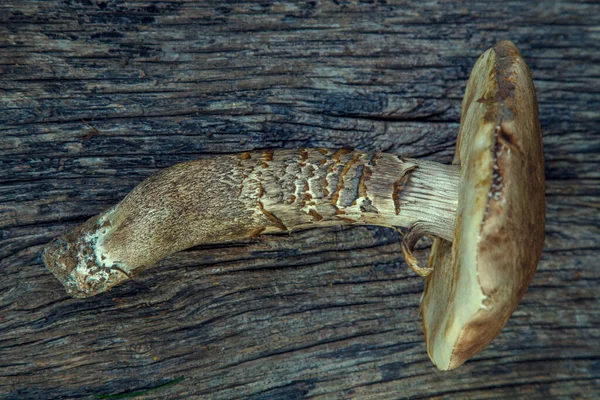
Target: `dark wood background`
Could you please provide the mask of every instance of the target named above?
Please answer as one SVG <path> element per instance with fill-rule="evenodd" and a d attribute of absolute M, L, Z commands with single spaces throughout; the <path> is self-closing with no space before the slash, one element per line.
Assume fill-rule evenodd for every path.
<path fill-rule="evenodd" d="M 593 398 L 600 395 L 600 187 L 600 4 L 595 1 L 502 2 L 422 1 L 304 1 L 292 4 L 263 1 L 196 2 L 191 1 L 3 0 L 0 9 L 0 397 L 10 399 L 84 398 L 152 389 L 143 398 L 285 399 L 494 398 Z M 87 300 L 70 299 L 41 262 L 40 251 L 48 241 L 119 201 L 138 183 L 161 168 L 198 157 L 262 148 L 293 148 L 301 146 L 352 147 L 449 162 L 453 154 L 463 92 L 470 70 L 479 54 L 503 38 L 516 42 L 532 70 L 538 93 L 545 148 L 548 212 L 545 249 L 537 274 L 522 303 L 498 338 L 474 359 L 453 372 L 439 373 L 427 358 L 420 322 L 419 301 L 424 282 L 405 267 L 400 251 L 400 233 L 386 229 L 362 227 L 315 230 L 224 245 L 200 247 L 174 255 L 126 285 Z"/>

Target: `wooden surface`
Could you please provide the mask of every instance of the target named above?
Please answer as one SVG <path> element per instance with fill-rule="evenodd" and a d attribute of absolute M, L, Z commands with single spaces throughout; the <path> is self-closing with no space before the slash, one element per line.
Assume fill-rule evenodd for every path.
<path fill-rule="evenodd" d="M 490 398 L 594 398 L 600 396 L 600 235 L 599 231 L 600 121 L 600 4 L 593 1 L 519 2 L 398 2 L 316 1 L 276 4 L 269 1 L 226 2 L 78 0 L 43 1 L 5 0 L 0 7 L 0 394 L 7 399 L 85 398 L 157 388 L 139 398 L 289 399 Z M 134 281 L 87 300 L 70 299 L 41 261 L 40 250 L 51 239 L 114 204 L 144 178 L 166 166 L 203 156 L 263 148 L 293 148 L 301 146 L 351 147 L 450 162 L 453 153 L 463 91 L 470 69 L 480 54 L 499 39 L 511 39 L 519 46 L 532 70 L 538 93 L 546 156 L 548 216 L 546 245 L 537 275 L 519 308 L 494 343 L 458 370 L 441 374 L 428 360 L 421 330 L 419 300 L 423 284 L 401 260 L 399 232 L 381 228 L 325 229 L 190 250 L 172 256 Z"/>

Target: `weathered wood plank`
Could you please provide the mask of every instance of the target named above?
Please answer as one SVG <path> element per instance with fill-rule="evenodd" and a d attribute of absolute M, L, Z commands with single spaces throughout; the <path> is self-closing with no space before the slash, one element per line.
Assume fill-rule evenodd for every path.
<path fill-rule="evenodd" d="M 27 1 L 7 0 L 0 7 L 0 191 L 0 397 L 13 399 L 78 398 L 152 388 L 182 376 L 185 380 L 149 393 L 144 398 L 381 398 L 592 398 L 600 396 L 600 300 L 598 293 L 600 242 L 600 167 L 600 4 L 588 1 L 519 2 L 394 2 L 320 1 L 299 3 L 81 0 Z M 426 357 L 418 306 L 423 283 L 407 270 L 400 255 L 400 232 L 379 228 L 324 229 L 189 250 L 171 257 L 126 285 L 85 301 L 68 298 L 57 281 L 44 269 L 39 252 L 46 242 L 114 204 L 143 179 L 162 168 L 194 158 L 260 148 L 351 147 L 367 151 L 384 151 L 448 162 L 452 159 L 463 91 L 470 69 L 479 54 L 499 39 L 512 39 L 520 48 L 532 70 L 538 93 L 546 156 L 548 214 L 546 245 L 537 275 L 518 310 L 493 345 L 456 371 L 438 373 Z M 417 256 L 427 258 L 426 242 Z"/>

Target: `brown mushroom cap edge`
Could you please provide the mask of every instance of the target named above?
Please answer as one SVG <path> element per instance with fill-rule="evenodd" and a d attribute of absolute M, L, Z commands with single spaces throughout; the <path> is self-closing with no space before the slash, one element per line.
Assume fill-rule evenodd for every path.
<path fill-rule="evenodd" d="M 423 328 L 429 356 L 440 370 L 449 370 L 459 366 L 490 343 L 502 329 L 522 298 L 537 268 L 544 241 L 545 215 L 545 193 L 543 148 L 535 90 L 529 69 L 513 42 L 502 41 L 480 56 L 470 75 L 462 105 L 461 122 L 453 164 L 461 165 L 458 208 L 453 243 L 435 238 L 428 265 L 434 270 L 427 278 L 422 303 Z"/>

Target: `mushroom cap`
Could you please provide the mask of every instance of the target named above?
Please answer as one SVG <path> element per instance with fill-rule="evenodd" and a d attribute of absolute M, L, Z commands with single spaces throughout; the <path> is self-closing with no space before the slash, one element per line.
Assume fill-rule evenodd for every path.
<path fill-rule="evenodd" d="M 456 368 L 485 347 L 499 334 L 524 294 L 537 268 L 544 241 L 545 215 L 545 193 L 543 148 L 535 90 L 529 69 L 515 45 L 503 40 L 484 53 L 476 63 L 470 75 L 462 105 L 461 122 L 453 164 L 461 165 L 458 208 L 453 243 L 435 238 L 428 265 L 434 270 L 427 278 L 422 303 L 423 328 L 429 356 L 439 369 L 446 370 Z"/>

